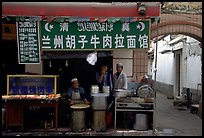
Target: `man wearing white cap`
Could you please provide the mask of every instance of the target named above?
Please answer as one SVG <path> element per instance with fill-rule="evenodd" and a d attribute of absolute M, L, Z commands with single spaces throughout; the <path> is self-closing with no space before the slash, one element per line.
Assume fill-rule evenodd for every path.
<path fill-rule="evenodd" d="M 79 83 L 77 78 L 73 78 L 71 81 L 71 86 L 68 90 L 68 98 L 69 104 L 70 106 L 74 104 L 84 103 L 86 104 L 90 104 L 90 103 L 86 98 L 85 93 L 83 88 L 79 86 Z M 87 126 L 89 127 L 91 127 L 87 125 L 89 125 L 89 122 L 91 122 L 91 118 L 90 120 L 91 115 L 89 115 L 86 119 Z M 71 116 L 71 110 L 68 111 L 68 116 L 72 117 Z M 90 109 L 86 111 L 90 114 L 89 111 L 90 113 Z M 70 122 L 70 117 L 69 120 Z"/>
<path fill-rule="evenodd" d="M 87 100 L 85 96 L 85 93 L 83 88 L 79 86 L 79 83 L 77 78 L 73 78 L 71 81 L 71 85 L 73 86 L 68 89 L 68 94 L 67 92 L 68 96 L 68 99 L 70 103 L 70 105 L 72 105 L 76 103 L 80 103 L 84 102 L 85 103 L 90 104 Z"/>
<path fill-rule="evenodd" d="M 127 76 L 123 71 L 123 64 L 122 63 L 118 63 L 116 66 L 116 68 L 117 72 L 113 75 L 113 81 L 114 87 L 113 85 L 114 89 L 127 89 L 128 88 L 127 85 Z"/>

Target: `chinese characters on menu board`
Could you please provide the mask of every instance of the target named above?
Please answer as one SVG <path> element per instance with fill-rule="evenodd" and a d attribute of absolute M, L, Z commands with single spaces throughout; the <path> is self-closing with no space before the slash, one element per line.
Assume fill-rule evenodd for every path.
<path fill-rule="evenodd" d="M 39 26 L 39 22 L 37 21 L 31 21 L 33 22 L 27 21 L 18 21 L 16 22 L 17 34 L 18 52 L 18 58 L 19 64 L 39 64 L 40 62 L 40 51 Z"/>

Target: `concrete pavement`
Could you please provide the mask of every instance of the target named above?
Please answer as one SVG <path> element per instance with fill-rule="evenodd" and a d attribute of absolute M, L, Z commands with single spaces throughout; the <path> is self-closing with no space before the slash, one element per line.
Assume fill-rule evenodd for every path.
<path fill-rule="evenodd" d="M 173 106 L 173 99 L 167 99 L 167 96 L 166 96 L 161 93 L 157 92 L 156 97 L 156 101 L 155 124 L 155 128 L 157 135 L 166 136 L 202 136 L 202 119 L 201 119 L 195 114 L 190 113 L 190 110 L 185 107 L 181 107 Z"/>

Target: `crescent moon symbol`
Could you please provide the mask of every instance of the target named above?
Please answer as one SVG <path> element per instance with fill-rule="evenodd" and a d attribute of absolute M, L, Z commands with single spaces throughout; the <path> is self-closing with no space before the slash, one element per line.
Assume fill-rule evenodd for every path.
<path fill-rule="evenodd" d="M 145 24 L 143 22 L 139 22 L 139 24 L 143 27 L 139 30 L 142 31 L 145 29 Z"/>
<path fill-rule="evenodd" d="M 51 32 L 48 27 L 49 23 L 46 23 L 45 26 L 45 30 L 49 32 Z"/>

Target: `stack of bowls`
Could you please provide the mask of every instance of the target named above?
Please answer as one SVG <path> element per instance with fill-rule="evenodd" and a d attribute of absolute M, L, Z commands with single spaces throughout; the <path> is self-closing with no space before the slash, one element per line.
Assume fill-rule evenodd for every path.
<path fill-rule="evenodd" d="M 91 88 L 91 93 L 99 93 L 99 89 L 98 85 L 92 85 Z"/>
<path fill-rule="evenodd" d="M 110 91 L 110 87 L 108 86 L 103 86 L 103 92 L 105 93 L 109 93 Z"/>

